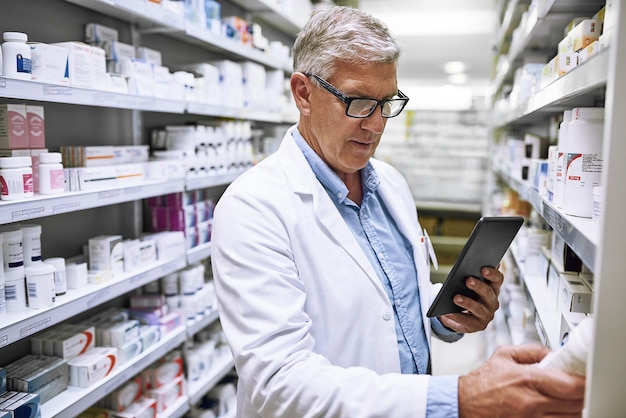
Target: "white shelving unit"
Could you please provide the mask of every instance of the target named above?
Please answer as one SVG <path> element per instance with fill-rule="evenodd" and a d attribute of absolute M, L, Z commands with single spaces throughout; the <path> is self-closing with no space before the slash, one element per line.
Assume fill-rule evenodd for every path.
<path fill-rule="evenodd" d="M 626 282 L 623 278 L 623 250 L 626 246 L 626 223 L 622 217 L 626 196 L 623 192 L 623 180 L 626 176 L 626 165 L 621 161 L 626 155 L 626 142 L 622 137 L 626 127 L 626 99 L 626 4 L 620 0 L 606 0 L 607 16 L 612 17 L 604 25 L 610 29 L 610 44 L 608 48 L 539 91 L 526 102 L 508 112 L 493 112 L 494 130 L 545 125 L 549 117 L 577 106 L 597 105 L 598 99 L 603 100 L 605 111 L 603 147 L 604 162 L 602 180 L 605 192 L 600 224 L 594 224 L 591 220 L 567 215 L 524 183 L 498 173 L 510 187 L 517 191 L 522 198 L 530 202 L 535 210 L 555 232 L 559 234 L 594 274 L 594 312 L 595 332 L 587 369 L 585 416 L 596 418 L 621 416 L 626 408 L 626 399 L 623 395 L 624 377 L 626 373 L 626 359 L 623 355 L 622 344 L 626 342 L 626 328 L 619 322 L 626 312 L 622 298 L 626 291 Z M 525 54 L 540 44 L 556 47 L 547 42 L 555 35 L 562 36 L 563 22 L 575 16 L 586 16 L 591 11 L 600 9 L 604 4 L 600 2 L 545 0 L 537 2 L 537 7 L 529 18 L 530 25 L 524 36 L 506 50 L 503 46 L 506 32 L 510 34 L 519 20 L 515 15 L 523 10 L 518 1 L 509 1 L 508 16 L 496 38 L 501 40 L 501 53 L 506 54 L 508 67 L 493 77 L 493 90 L 497 96 L 511 79 L 516 67 L 520 65 Z M 531 275 L 523 275 L 522 279 L 536 309 L 536 315 L 547 330 L 558 328 L 559 314 L 546 300 L 546 291 L 544 283 Z M 553 348 L 559 341 L 548 341 Z"/>
<path fill-rule="evenodd" d="M 0 103 L 22 102 L 43 104 L 46 112 L 46 146 L 53 150 L 62 145 L 148 144 L 147 133 L 155 124 L 182 123 L 199 120 L 246 119 L 262 126 L 274 127 L 295 123 L 294 115 L 141 96 L 12 79 L 0 76 Z M 174 49 L 186 50 L 186 59 L 198 61 L 221 58 L 258 63 L 271 70 L 291 71 L 291 63 L 223 38 L 188 23 L 180 16 L 143 0 L 33 0 L 28 8 L 16 3 L 4 7 L 0 19 L 0 28 L 27 32 L 31 40 L 50 42 L 83 39 L 85 23 L 96 22 L 117 28 L 122 41 L 143 45 L 143 39 L 164 40 L 164 64 L 168 65 L 166 57 Z M 206 189 L 217 197 L 241 172 L 233 172 L 227 174 L 161 181 L 145 181 L 139 184 L 90 192 L 75 192 L 44 196 L 38 195 L 20 201 L 0 201 L 0 225 L 36 220 L 44 225 L 42 237 L 42 254 L 44 258 L 58 255 L 73 256 L 90 235 L 118 233 L 128 238 L 143 231 L 143 199 L 179 192 Z M 73 289 L 58 297 L 54 307 L 39 310 L 29 309 L 0 315 L 0 358 L 4 361 L 28 350 L 28 341 L 35 333 L 116 300 L 126 298 L 130 292 L 164 276 L 209 258 L 212 246 L 208 243 L 188 250 L 185 256 L 161 261 L 141 270 L 123 274 L 101 284 L 90 284 L 79 289 Z M 181 326 L 136 358 L 116 369 L 102 381 L 86 389 L 71 387 L 42 405 L 42 417 L 76 416 L 132 377 L 218 320 L 218 312 L 213 310 Z M 285 14 L 278 5 L 268 0 L 226 0 L 222 2 L 223 10 L 259 22 L 281 41 L 291 41 L 308 16 L 295 13 Z M 232 357 L 226 355 L 215 359 L 213 367 L 200 381 L 189 385 L 185 396 L 158 418 L 182 416 L 234 368 Z"/>

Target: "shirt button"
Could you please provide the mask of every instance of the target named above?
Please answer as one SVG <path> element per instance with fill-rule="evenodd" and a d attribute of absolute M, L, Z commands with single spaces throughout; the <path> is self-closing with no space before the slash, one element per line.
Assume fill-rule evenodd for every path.
<path fill-rule="evenodd" d="M 387 309 L 386 309 L 383 311 L 382 318 L 386 321 L 390 320 L 392 316 L 390 311 Z"/>

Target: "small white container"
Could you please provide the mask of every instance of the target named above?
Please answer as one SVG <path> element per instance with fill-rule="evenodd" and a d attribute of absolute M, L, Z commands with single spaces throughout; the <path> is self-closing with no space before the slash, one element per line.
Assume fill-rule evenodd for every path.
<path fill-rule="evenodd" d="M 84 286 L 88 284 L 88 270 L 86 262 L 82 262 L 78 263 L 70 263 L 66 264 L 66 280 L 68 289 L 76 289 Z"/>
<path fill-rule="evenodd" d="M 42 229 L 41 225 L 35 224 L 21 224 L 20 228 L 23 234 L 22 241 L 24 264 L 27 267 L 41 261 L 41 235 Z"/>
<path fill-rule="evenodd" d="M 54 276 L 55 278 L 55 292 L 57 296 L 65 294 L 67 290 L 66 267 L 65 263 L 65 259 L 61 257 L 51 257 L 53 258 L 48 258 L 43 261 L 46 265 L 47 264 L 54 266 L 55 270 Z"/>
<path fill-rule="evenodd" d="M 22 157 L 0 157 L 0 185 L 1 189 L 0 196 L 0 200 L 20 200 L 25 197 L 24 174 L 22 164 L 23 164 Z"/>
<path fill-rule="evenodd" d="M 9 312 L 16 312 L 25 309 L 27 305 L 26 301 L 25 278 L 24 267 L 20 267 L 9 271 L 5 271 L 5 289 L 6 311 Z"/>
<path fill-rule="evenodd" d="M 21 167 L 23 179 L 24 191 L 24 197 L 32 197 L 34 194 L 34 183 L 32 165 L 32 161 L 31 157 L 25 156 L 21 157 L 18 157 L 22 159 L 22 163 Z"/>
<path fill-rule="evenodd" d="M 28 304 L 30 308 L 38 309 L 52 307 L 56 300 L 55 281 L 55 267 L 49 264 L 41 263 L 36 265 L 30 266 L 25 269 Z"/>
<path fill-rule="evenodd" d="M 43 153 L 39 154 L 38 177 L 38 192 L 41 194 L 56 194 L 61 193 L 65 190 L 64 175 L 61 153 L 51 152 L 53 153 Z"/>
<path fill-rule="evenodd" d="M 27 80 L 31 80 L 32 63 L 31 58 L 31 51 L 29 46 L 27 45 L 28 37 L 25 33 L 17 32 L 4 32 L 3 35 L 2 53 L 3 57 L 3 76 L 7 77 Z"/>
<path fill-rule="evenodd" d="M 23 235 L 22 230 L 18 227 L 8 227 L 1 230 L 2 238 L 3 261 L 3 265 L 5 273 L 10 270 L 23 267 L 24 263 L 23 242 Z"/>
<path fill-rule="evenodd" d="M 557 151 L 553 197 L 553 202 L 557 208 L 562 208 L 563 202 L 563 196 L 565 177 L 564 170 L 564 166 L 567 154 L 568 140 L 568 127 L 572 117 L 572 110 L 566 110 L 563 114 L 563 119 L 559 127 L 558 134 Z"/>

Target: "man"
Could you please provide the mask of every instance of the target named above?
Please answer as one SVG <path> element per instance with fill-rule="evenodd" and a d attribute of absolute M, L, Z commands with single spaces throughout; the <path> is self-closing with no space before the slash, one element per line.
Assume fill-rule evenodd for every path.
<path fill-rule="evenodd" d="M 430 334 L 447 341 L 459 340 L 463 333 L 483 330 L 493 318 L 503 277 L 496 269 L 483 269 L 484 281 L 469 277 L 466 284 L 480 296 L 475 300 L 457 295 L 454 301 L 466 311 L 431 319 L 424 315 L 438 289 L 430 282 L 428 257 L 409 187 L 396 169 L 372 158 L 388 118 L 399 115 L 408 99 L 398 88 L 396 74 L 399 48 L 382 22 L 358 10 L 342 7 L 316 12 L 299 35 L 293 47 L 294 68 L 290 87 L 300 114 L 299 123 L 289 129 L 277 152 L 237 179 L 223 195 L 216 207 L 213 228 L 212 260 L 222 326 L 234 356 L 238 377 L 238 415 L 242 417 L 456 417 L 580 415 L 585 379 L 556 372 L 550 374 L 534 366 L 548 351 L 541 347 L 510 347 L 499 351 L 480 368 L 466 376 L 430 376 Z"/>

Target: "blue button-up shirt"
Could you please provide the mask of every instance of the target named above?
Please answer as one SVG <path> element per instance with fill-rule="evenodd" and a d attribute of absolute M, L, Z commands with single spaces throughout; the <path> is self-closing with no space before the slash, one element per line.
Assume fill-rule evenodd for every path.
<path fill-rule="evenodd" d="M 360 206 L 347 198 L 348 190 L 344 183 L 330 167 L 320 158 L 306 142 L 297 129 L 291 129 L 292 135 L 313 171 L 353 233 L 381 281 L 394 309 L 395 325 L 400 358 L 401 372 L 407 374 L 430 373 L 430 362 L 428 344 L 423 326 L 417 279 L 412 246 L 400 231 L 387 209 L 377 190 L 379 185 L 379 179 L 370 162 L 361 172 L 363 191 L 363 198 Z M 440 376 L 430 378 L 427 408 L 427 417 L 449 417 L 458 416 L 457 393 L 458 378 L 454 376 Z M 439 320 L 431 319 L 431 326 L 434 332 L 452 339 L 459 338 L 458 334 L 446 330 Z"/>

